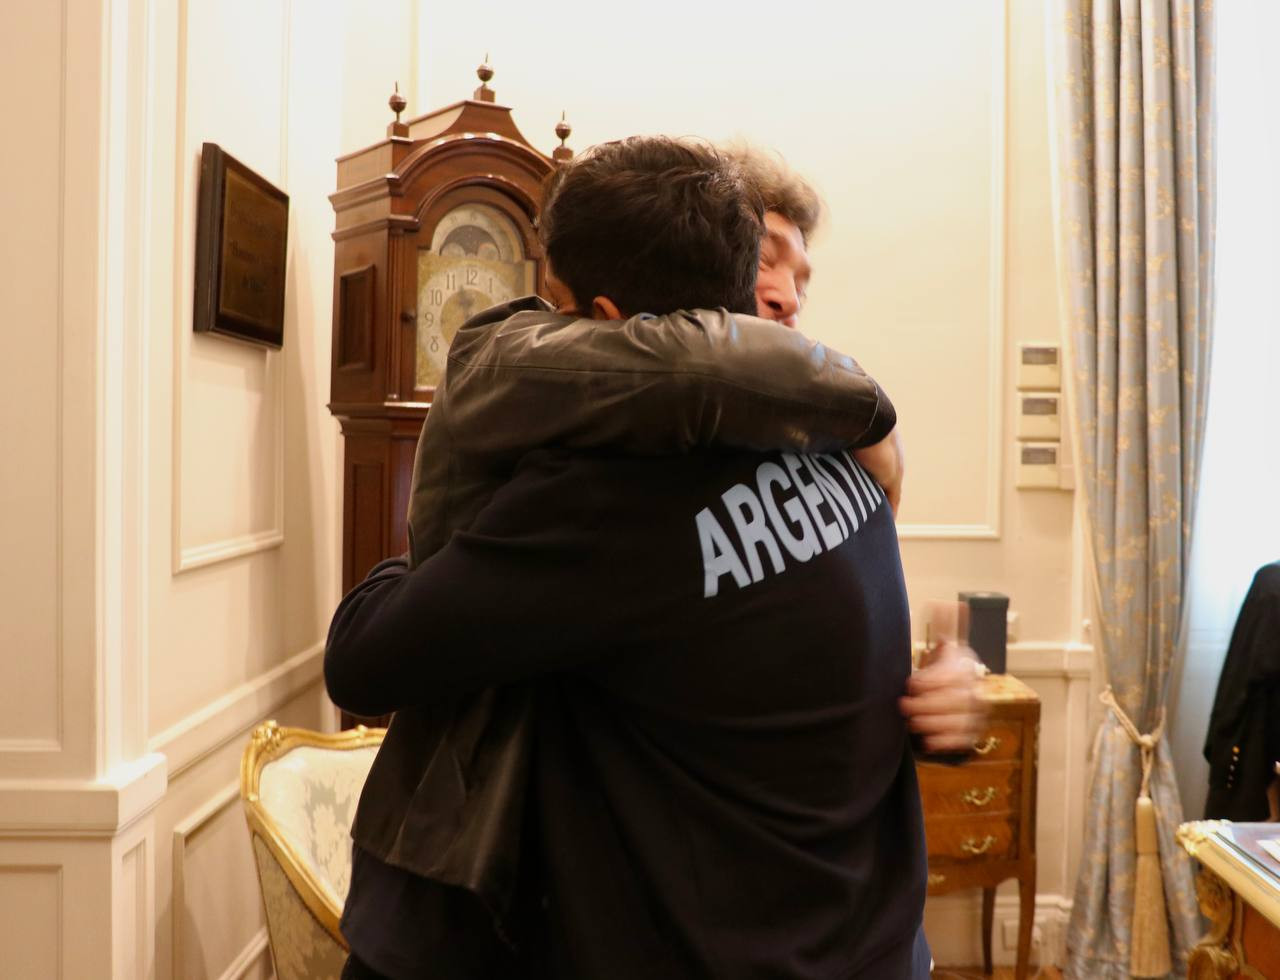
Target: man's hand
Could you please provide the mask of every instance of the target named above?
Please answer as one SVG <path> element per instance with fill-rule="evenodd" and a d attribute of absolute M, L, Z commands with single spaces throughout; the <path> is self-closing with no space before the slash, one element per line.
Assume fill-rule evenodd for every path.
<path fill-rule="evenodd" d="M 930 663 L 913 672 L 907 683 L 907 695 L 899 700 L 900 709 L 907 720 L 910 730 L 921 735 L 925 752 L 933 753 L 959 753 L 971 750 L 984 725 L 987 710 L 977 696 L 979 671 L 977 657 L 969 647 L 947 642 L 941 646 Z"/>
<path fill-rule="evenodd" d="M 904 457 L 902 441 L 896 426 L 886 437 L 876 444 L 853 451 L 853 456 L 884 489 L 893 514 L 896 519 L 900 501 L 904 471 Z"/>

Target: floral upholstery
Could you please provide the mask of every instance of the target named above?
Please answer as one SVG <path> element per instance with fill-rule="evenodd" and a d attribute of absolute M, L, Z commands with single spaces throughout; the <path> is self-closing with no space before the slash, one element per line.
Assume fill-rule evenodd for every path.
<path fill-rule="evenodd" d="M 351 877 L 351 825 L 361 791 L 384 732 L 360 728 L 334 735 L 281 727 L 270 721 L 255 730 L 242 759 L 241 786 L 267 920 L 270 944 L 278 980 L 338 979 L 348 953 L 338 925 Z"/>
<path fill-rule="evenodd" d="M 277 980 L 339 980 L 347 955 L 346 949 L 331 936 L 310 911 L 262 838 L 254 834 L 253 844 L 267 919 L 270 942 Z"/>
<path fill-rule="evenodd" d="M 261 768 L 258 794 L 262 805 L 275 821 L 279 832 L 316 874 L 334 905 L 341 909 L 349 887 L 351 868 L 351 846 L 350 830 L 360 792 L 376 752 L 376 747 L 347 750 L 300 746 Z"/>

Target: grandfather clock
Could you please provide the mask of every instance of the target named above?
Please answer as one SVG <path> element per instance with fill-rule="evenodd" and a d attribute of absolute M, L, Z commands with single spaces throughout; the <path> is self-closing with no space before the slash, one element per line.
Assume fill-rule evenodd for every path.
<path fill-rule="evenodd" d="M 545 271 L 533 226 L 542 180 L 572 152 L 564 145 L 571 128 L 562 120 L 555 130 L 561 141 L 550 159 L 531 146 L 516 127 L 509 108 L 495 103 L 490 66 L 480 65 L 475 95 L 404 123 L 399 118 L 407 103 L 397 91 L 388 102 L 395 115 L 384 141 L 337 159 L 337 190 L 330 198 L 336 212 L 334 298 L 330 410 L 340 421 L 343 440 L 343 589 L 353 588 L 376 562 L 407 549 L 406 517 L 414 455 L 421 427 L 443 374 L 447 349 L 459 325 L 476 312 L 516 297 L 543 291 Z"/>

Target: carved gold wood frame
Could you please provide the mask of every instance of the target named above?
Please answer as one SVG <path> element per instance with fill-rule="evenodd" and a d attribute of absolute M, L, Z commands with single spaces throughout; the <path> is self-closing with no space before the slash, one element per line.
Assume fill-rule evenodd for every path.
<path fill-rule="evenodd" d="M 1177 831 L 1177 840 L 1190 855 L 1200 861 L 1201 869 L 1196 879 L 1196 892 L 1200 910 L 1210 921 L 1209 931 L 1190 953 L 1188 959 L 1188 980 L 1226 980 L 1240 976 L 1253 980 L 1268 980 L 1265 976 L 1247 963 L 1243 946 L 1243 900 L 1226 881 L 1206 865 L 1205 854 L 1216 849 L 1214 837 L 1219 830 L 1230 825 L 1230 821 L 1206 820 L 1183 824 Z"/>
<path fill-rule="evenodd" d="M 300 728 L 281 727 L 273 720 L 260 725 L 253 733 L 241 759 L 241 796 L 251 834 L 258 836 L 281 867 L 307 908 L 327 932 L 346 950 L 348 946 L 339 929 L 342 908 L 331 900 L 315 873 L 285 838 L 274 819 L 260 803 L 258 789 L 263 768 L 296 748 L 305 746 L 330 750 L 349 750 L 380 745 L 385 734 L 385 728 L 370 729 L 363 726 L 331 735 Z"/>

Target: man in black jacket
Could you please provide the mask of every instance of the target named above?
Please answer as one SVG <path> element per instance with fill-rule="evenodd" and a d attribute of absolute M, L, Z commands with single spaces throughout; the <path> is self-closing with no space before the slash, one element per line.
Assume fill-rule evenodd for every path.
<path fill-rule="evenodd" d="M 1223 664 L 1202 752 L 1210 767 L 1205 819 L 1227 819 L 1240 822 L 1274 820 L 1280 817 L 1280 801 L 1277 797 L 1277 766 L 1280 762 L 1280 561 L 1259 568 L 1242 605 Z"/>
<path fill-rule="evenodd" d="M 326 668 L 334 699 L 356 710 L 442 704 L 482 688 L 538 677 L 536 786 L 547 903 L 547 961 L 557 976 L 789 975 L 917 976 L 927 962 L 918 928 L 924 868 L 918 797 L 897 701 L 909 668 L 905 599 L 891 520 L 881 491 L 848 455 L 714 456 L 654 461 L 534 455 L 470 528 L 411 574 L 391 562 L 349 597 L 335 619 Z M 566 306 L 608 317 L 654 308 L 652 271 L 623 276 L 617 270 L 645 241 L 628 240 L 609 224 L 616 257 L 588 247 L 550 255 L 568 287 Z M 724 259 L 691 305 L 745 308 L 740 248 L 721 220 L 704 223 Z M 685 198 L 725 196 L 725 173 L 713 156 L 675 186 Z M 373 965 L 386 974 L 415 975 L 412 963 L 392 958 Z M 669 166 L 647 192 L 672 188 Z M 767 882 L 768 897 L 751 893 L 751 882 Z M 600 214 L 577 200 L 571 213 Z M 590 222 L 576 222 L 590 242 Z"/>

